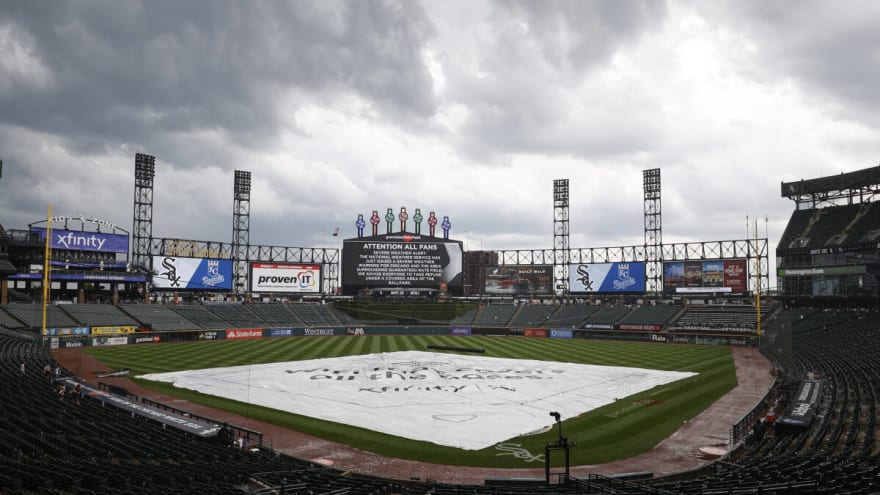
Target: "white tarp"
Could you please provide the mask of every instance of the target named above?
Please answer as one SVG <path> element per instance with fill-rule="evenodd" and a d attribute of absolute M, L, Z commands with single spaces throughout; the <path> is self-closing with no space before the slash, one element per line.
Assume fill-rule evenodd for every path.
<path fill-rule="evenodd" d="M 400 352 L 142 375 L 143 379 L 173 383 L 177 387 L 298 414 L 355 426 L 402 437 L 470 450 L 478 450 L 543 428 L 555 422 L 549 413 L 556 410 L 566 419 L 642 391 L 691 376 L 695 373 L 476 356 L 407 351 Z"/>

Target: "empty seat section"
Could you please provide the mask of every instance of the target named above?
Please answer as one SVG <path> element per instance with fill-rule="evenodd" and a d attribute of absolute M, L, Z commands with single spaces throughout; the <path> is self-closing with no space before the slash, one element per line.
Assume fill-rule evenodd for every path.
<path fill-rule="evenodd" d="M 476 326 L 507 326 L 518 307 L 511 304 L 487 304 L 482 307 L 474 324 Z"/>
<path fill-rule="evenodd" d="M 154 331 L 192 330 L 201 328 L 201 326 L 191 321 L 183 315 L 170 309 L 164 305 L 158 304 L 122 304 L 119 308 Z"/>
<path fill-rule="evenodd" d="M 104 304 L 74 304 L 59 307 L 73 318 L 85 325 L 94 326 L 138 326 L 138 322 L 129 315 L 123 312 L 115 306 Z"/>

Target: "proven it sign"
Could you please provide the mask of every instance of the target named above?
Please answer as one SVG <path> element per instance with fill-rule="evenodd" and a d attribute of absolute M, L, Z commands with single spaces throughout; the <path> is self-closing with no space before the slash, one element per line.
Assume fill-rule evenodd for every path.
<path fill-rule="evenodd" d="M 252 263 L 250 275 L 250 292 L 261 293 L 318 293 L 321 289 L 321 265 L 317 264 L 256 263 Z"/>

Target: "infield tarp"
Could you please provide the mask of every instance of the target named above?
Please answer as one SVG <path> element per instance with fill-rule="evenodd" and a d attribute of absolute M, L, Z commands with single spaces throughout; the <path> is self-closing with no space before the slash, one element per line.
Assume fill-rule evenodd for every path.
<path fill-rule="evenodd" d="M 567 419 L 642 391 L 691 376 L 696 373 L 525 360 L 408 351 L 400 352 L 142 375 L 144 379 L 172 383 L 177 387 L 407 438 L 470 450 L 483 449 L 508 439 L 530 433 L 553 424 L 549 411 L 557 411 Z"/>

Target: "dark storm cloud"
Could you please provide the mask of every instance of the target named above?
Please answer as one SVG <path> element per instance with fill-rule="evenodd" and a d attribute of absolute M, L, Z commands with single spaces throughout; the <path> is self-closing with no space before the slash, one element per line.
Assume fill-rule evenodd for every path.
<path fill-rule="evenodd" d="M 293 93 L 303 100 L 333 105 L 334 95 L 354 93 L 372 103 L 378 110 L 422 118 L 430 116 L 435 108 L 431 79 L 422 58 L 422 46 L 431 29 L 419 7 L 407 2 L 335 2 L 322 0 L 310 2 L 134 2 L 6 2 L 0 28 L 7 33 L 8 44 L 19 47 L 32 70 L 20 70 L 9 63 L 1 64 L 0 105 L 4 109 L 2 119 L 23 127 L 65 137 L 67 145 L 85 153 L 127 142 L 172 154 L 170 147 L 183 145 L 174 133 L 217 132 L 233 143 L 253 147 L 271 142 L 280 123 L 279 97 Z"/>

